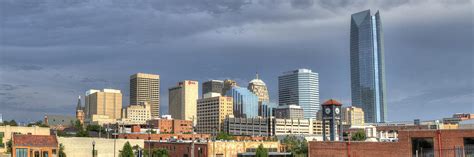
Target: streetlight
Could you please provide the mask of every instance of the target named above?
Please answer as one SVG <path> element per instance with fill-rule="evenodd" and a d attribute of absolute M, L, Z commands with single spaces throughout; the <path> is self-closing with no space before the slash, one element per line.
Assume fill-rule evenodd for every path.
<path fill-rule="evenodd" d="M 96 145 L 95 141 L 95 139 L 92 143 L 93 148 L 92 152 L 92 156 L 95 157 L 95 143 Z"/>
<path fill-rule="evenodd" d="M 142 157 L 141 147 L 138 147 L 138 151 L 137 155 L 138 157 Z"/>

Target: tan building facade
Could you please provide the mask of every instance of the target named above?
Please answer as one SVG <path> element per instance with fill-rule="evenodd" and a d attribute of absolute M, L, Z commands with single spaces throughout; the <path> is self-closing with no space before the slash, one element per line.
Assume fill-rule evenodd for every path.
<path fill-rule="evenodd" d="M 123 115 L 122 121 L 126 123 L 127 124 L 146 124 L 146 121 L 151 119 L 151 112 L 150 105 L 146 103 L 141 103 L 143 104 L 135 105 L 130 105 L 123 110 Z"/>
<path fill-rule="evenodd" d="M 120 90 L 112 89 L 104 89 L 100 91 L 96 90 L 90 90 L 86 92 L 86 94 L 85 98 L 88 118 L 92 118 L 93 115 L 105 115 L 112 119 L 120 119 L 121 117 L 122 105 L 122 94 Z"/>
<path fill-rule="evenodd" d="M 258 74 L 256 74 L 256 78 L 250 81 L 248 85 L 248 90 L 249 90 L 256 95 L 257 95 L 259 101 L 259 105 L 263 102 L 267 102 L 269 101 L 269 97 L 268 90 L 265 83 L 260 79 L 259 80 Z"/>
<path fill-rule="evenodd" d="M 220 132 L 224 130 L 224 121 L 226 117 L 233 114 L 233 97 L 220 96 L 218 97 L 205 98 L 197 100 L 197 124 L 196 128 L 197 128 L 196 132 L 201 133 L 211 134 L 215 134 Z"/>
<path fill-rule="evenodd" d="M 364 126 L 364 111 L 360 108 L 352 106 L 348 107 L 343 108 L 343 121 L 347 122 L 345 123 L 352 126 Z"/>
<path fill-rule="evenodd" d="M 187 120 L 194 120 L 194 122 L 197 117 L 196 116 L 196 111 L 198 95 L 198 82 L 196 81 L 184 80 L 186 81 L 179 82 L 177 86 L 175 87 L 169 88 L 169 113 L 174 119 Z"/>
<path fill-rule="evenodd" d="M 22 134 L 41 135 L 50 135 L 50 128 L 42 127 L 34 126 L 36 127 L 30 127 L 16 126 L 12 126 L 6 125 L 8 126 L 0 126 L 0 143 L 4 145 L 5 147 L 0 147 L 0 153 L 5 152 L 6 152 L 6 144 L 12 137 L 13 134 Z"/>
<path fill-rule="evenodd" d="M 144 141 L 146 140 L 140 139 L 112 139 L 98 138 L 76 137 L 58 137 L 58 142 L 64 146 L 64 151 L 68 157 L 91 157 L 93 153 L 91 153 L 93 149 L 92 142 L 95 142 L 95 148 L 94 148 L 97 152 L 97 157 L 111 157 L 118 156 L 123 147 L 126 142 L 129 142 L 132 147 L 137 145 L 141 148 L 144 148 Z"/>
<path fill-rule="evenodd" d="M 237 86 L 238 86 L 236 81 L 234 80 L 227 79 L 225 80 L 224 81 L 224 86 L 223 86 L 221 95 L 226 95 L 226 92 L 232 88 L 232 87 Z"/>
<path fill-rule="evenodd" d="M 139 104 L 145 102 L 149 104 L 150 105 L 151 115 L 154 118 L 159 118 L 160 114 L 160 76 L 158 75 L 153 74 L 137 73 L 138 74 L 131 75 L 130 78 L 130 104 L 134 105 Z"/>

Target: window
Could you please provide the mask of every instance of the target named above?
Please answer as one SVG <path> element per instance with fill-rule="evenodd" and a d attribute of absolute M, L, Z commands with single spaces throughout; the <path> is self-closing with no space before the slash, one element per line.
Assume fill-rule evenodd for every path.
<path fill-rule="evenodd" d="M 412 156 L 415 157 L 434 157 L 434 149 L 433 138 L 412 138 Z"/>
<path fill-rule="evenodd" d="M 41 157 L 50 157 L 48 155 L 50 154 L 47 152 L 43 152 L 43 156 Z"/>
<path fill-rule="evenodd" d="M 464 139 L 464 145 L 465 155 L 468 156 L 474 156 L 474 137 L 467 137 L 465 138 Z"/>
<path fill-rule="evenodd" d="M 16 148 L 15 152 L 16 150 L 16 156 L 19 157 L 27 157 L 28 151 L 26 148 Z"/>

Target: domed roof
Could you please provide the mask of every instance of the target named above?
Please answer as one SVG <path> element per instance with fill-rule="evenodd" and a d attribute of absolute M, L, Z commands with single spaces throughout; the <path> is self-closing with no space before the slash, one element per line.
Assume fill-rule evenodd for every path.
<path fill-rule="evenodd" d="M 266 85 L 263 81 L 258 78 L 258 72 L 256 75 L 256 78 L 250 81 L 249 84 L 260 85 L 266 86 Z"/>
<path fill-rule="evenodd" d="M 330 99 L 328 100 L 321 105 L 335 105 L 340 106 L 343 104 L 338 101 L 333 99 Z"/>

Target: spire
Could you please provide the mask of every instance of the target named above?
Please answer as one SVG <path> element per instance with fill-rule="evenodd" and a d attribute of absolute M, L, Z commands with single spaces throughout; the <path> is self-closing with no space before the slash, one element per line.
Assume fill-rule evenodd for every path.
<path fill-rule="evenodd" d="M 258 72 L 256 72 L 256 79 L 258 80 L 259 79 L 258 74 Z"/>
<path fill-rule="evenodd" d="M 78 102 L 77 105 L 76 110 L 82 110 L 81 96 L 79 94 L 78 98 Z"/>

